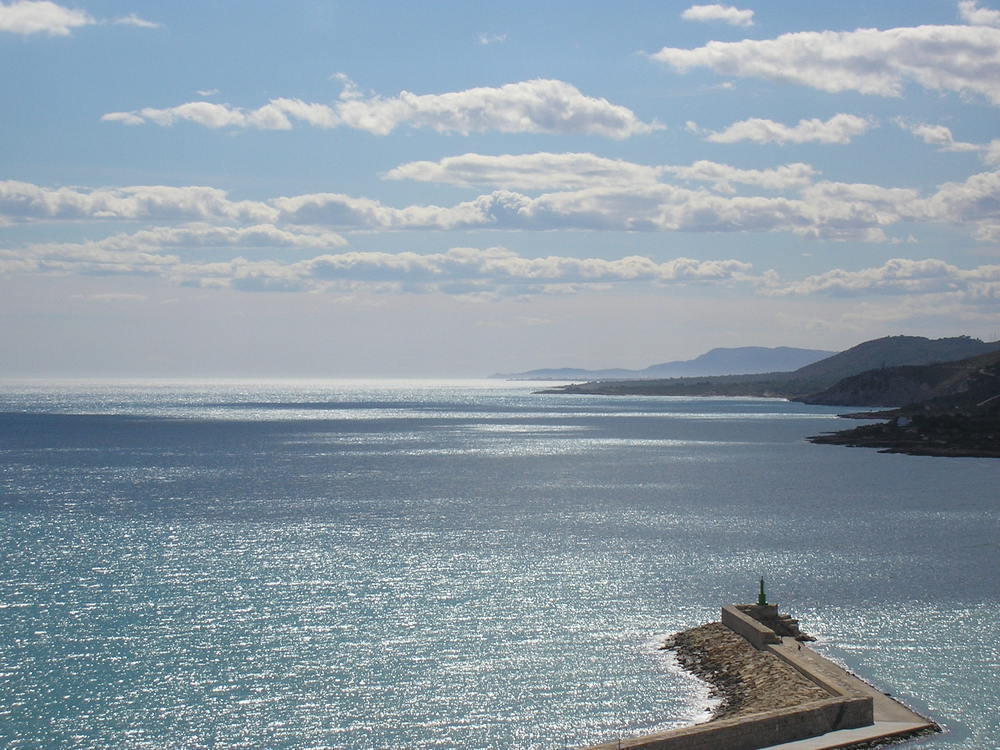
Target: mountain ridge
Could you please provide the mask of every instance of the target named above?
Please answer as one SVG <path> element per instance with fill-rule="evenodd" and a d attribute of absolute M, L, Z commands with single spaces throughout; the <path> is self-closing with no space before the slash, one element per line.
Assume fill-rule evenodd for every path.
<path fill-rule="evenodd" d="M 640 370 L 617 368 L 594 370 L 575 368 L 541 368 L 522 372 L 492 374 L 490 378 L 502 378 L 512 380 L 641 379 L 655 379 L 669 377 L 751 374 L 798 368 L 830 356 L 837 353 L 829 350 L 788 347 L 767 347 L 747 346 L 743 347 L 716 347 L 690 360 L 678 360 L 654 364 Z"/>

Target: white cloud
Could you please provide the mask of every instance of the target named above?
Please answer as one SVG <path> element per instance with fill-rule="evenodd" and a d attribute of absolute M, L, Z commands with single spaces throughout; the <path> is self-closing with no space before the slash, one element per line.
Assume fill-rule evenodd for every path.
<path fill-rule="evenodd" d="M 112 21 L 113 24 L 118 25 L 126 25 L 141 28 L 153 29 L 160 28 L 161 24 L 138 17 L 135 13 L 131 13 L 126 16 L 117 18 Z"/>
<path fill-rule="evenodd" d="M 338 102 L 328 105 L 279 97 L 254 110 L 207 102 L 191 102 L 168 108 L 145 108 L 128 112 L 107 113 L 100 119 L 132 125 L 147 123 L 168 126 L 180 121 L 189 121 L 211 128 L 291 129 L 295 121 L 319 128 L 349 127 L 378 135 L 386 135 L 401 126 L 432 129 L 438 132 L 467 134 L 478 132 L 587 134 L 621 139 L 663 128 L 659 124 L 641 122 L 631 110 L 599 98 L 585 96 L 573 86 L 562 81 L 537 79 L 495 87 L 483 87 L 441 94 L 419 95 L 404 91 L 395 97 L 362 96 L 349 81 Z"/>
<path fill-rule="evenodd" d="M 444 230 L 487 226 L 491 221 L 487 211 L 489 207 L 487 197 L 482 196 L 475 201 L 462 203 L 452 207 L 445 207 L 433 205 L 420 205 L 398 208 L 387 206 L 377 200 L 333 193 L 319 193 L 273 199 L 272 203 L 280 212 L 279 220 L 283 223 L 341 227 L 347 229 L 369 229 L 392 230 L 415 229 L 435 229 Z"/>
<path fill-rule="evenodd" d="M 192 224 L 176 228 L 158 227 L 129 234 L 117 234 L 95 241 L 76 243 L 38 243 L 26 246 L 15 252 L 0 250 L 0 273 L 40 273 L 102 275 L 154 275 L 182 282 L 187 278 L 184 268 L 197 269 L 203 278 L 218 280 L 217 268 L 230 269 L 235 265 L 246 264 L 246 260 L 183 263 L 177 255 L 162 252 L 167 249 L 190 252 L 208 249 L 250 248 L 270 250 L 286 248 L 329 249 L 346 244 L 341 236 L 328 232 L 293 232 L 266 225 L 237 228 Z M 257 262 L 263 267 L 287 267 L 270 260 Z"/>
<path fill-rule="evenodd" d="M 505 283 L 561 283 L 674 282 L 730 279 L 748 273 L 751 265 L 737 260 L 705 261 L 681 258 L 660 262 L 641 256 L 631 256 L 613 260 L 559 256 L 525 258 L 505 248 L 493 247 L 484 250 L 466 247 L 430 254 L 404 253 L 392 254 L 367 252 L 320 256 L 296 265 L 317 278 L 358 278 L 366 280 L 433 280 L 456 279 Z"/>
<path fill-rule="evenodd" d="M 664 170 L 660 167 L 647 166 L 616 159 L 601 157 L 588 153 L 551 153 L 541 152 L 521 155 L 484 155 L 471 153 L 445 158 L 437 162 L 421 161 L 402 164 L 385 174 L 388 179 L 406 179 L 427 182 L 438 182 L 468 187 L 482 185 L 531 190 L 546 189 L 577 189 L 595 185 L 649 183 L 655 183 Z"/>
<path fill-rule="evenodd" d="M 986 172 L 973 175 L 962 182 L 953 182 L 943 183 L 934 194 L 920 204 L 920 208 L 924 217 L 936 221 L 962 225 L 984 222 L 989 223 L 1000 223 L 1000 172 Z"/>
<path fill-rule="evenodd" d="M 1000 104 L 1000 76 L 995 75 L 1000 62 L 1000 29 L 983 26 L 927 26 L 881 29 L 861 29 L 851 32 L 822 31 L 789 33 L 770 40 L 746 40 L 729 43 L 715 41 L 696 49 L 664 48 L 650 57 L 682 71 L 704 66 L 724 75 L 762 78 L 805 85 L 828 92 L 856 91 L 865 94 L 900 97 L 906 83 L 913 82 L 929 90 L 981 95 L 994 104 Z"/>
<path fill-rule="evenodd" d="M 243 247 L 266 248 L 301 248 L 318 249 L 342 246 L 348 244 L 341 235 L 332 232 L 319 230 L 293 231 L 268 224 L 263 224 L 241 227 L 216 226 L 204 223 L 193 223 L 177 227 L 156 227 L 131 233 L 114 235 L 92 244 L 109 250 L 142 248 L 147 249 L 166 248 L 189 249 Z"/>
<path fill-rule="evenodd" d="M 942 260 L 934 259 L 919 260 L 895 258 L 880 266 L 853 271 L 834 269 L 797 282 L 775 283 L 766 293 L 778 295 L 801 295 L 828 294 L 846 296 L 886 294 L 937 294 L 949 292 L 961 292 L 974 296 L 981 296 L 989 289 L 1000 292 L 1000 265 L 985 265 L 970 269 L 962 269 Z"/>
<path fill-rule="evenodd" d="M 27 247 L 18 253 L 19 260 L 26 265 L 17 272 L 53 273 L 64 274 L 98 274 L 163 275 L 181 261 L 177 256 L 142 250 L 114 250 L 105 248 L 99 243 L 49 243 Z"/>
<path fill-rule="evenodd" d="M 1000 244 L 1000 223 L 982 223 L 977 225 L 973 235 L 976 240 L 982 242 L 992 244 Z"/>
<path fill-rule="evenodd" d="M 203 97 L 207 97 L 216 95 L 220 93 L 220 90 L 216 88 L 211 89 L 197 90 L 196 92 L 199 96 Z"/>
<path fill-rule="evenodd" d="M 318 231 L 295 232 L 265 225 L 240 228 L 220 227 L 203 224 L 191 224 L 179 227 L 158 227 L 133 233 L 114 234 L 100 240 L 76 243 L 38 243 L 29 245 L 15 252 L 0 250 L 0 273 L 26 273 L 155 275 L 179 281 L 185 267 L 204 269 L 207 276 L 215 278 L 215 268 L 226 268 L 245 260 L 184 263 L 177 255 L 163 252 L 168 249 L 190 252 L 212 249 L 252 248 L 270 250 L 286 248 L 298 248 L 327 250 L 346 244 L 342 237 L 333 233 Z M 268 260 L 260 262 L 266 266 L 275 262 Z"/>
<path fill-rule="evenodd" d="M 990 143 L 985 145 L 984 150 L 983 158 L 986 163 L 994 165 L 1000 164 L 1000 139 L 993 139 Z"/>
<path fill-rule="evenodd" d="M 745 170 L 708 161 L 700 161 L 688 166 L 651 166 L 597 156 L 589 153 L 540 153 L 494 156 L 471 153 L 445 158 L 437 162 L 422 161 L 403 164 L 389 171 L 385 176 L 389 179 L 408 179 L 427 182 L 437 182 L 465 186 L 487 185 L 511 189 L 539 190 L 546 189 L 574 190 L 600 186 L 634 186 L 640 184 L 656 184 L 663 175 L 672 175 L 678 179 L 713 183 L 716 188 L 731 192 L 733 182 L 780 190 L 805 186 L 816 172 L 807 164 L 791 164 L 765 170 Z"/>
<path fill-rule="evenodd" d="M 224 191 L 208 187 L 139 186 L 86 190 L 67 187 L 59 188 L 48 188 L 17 181 L 0 181 L 0 216 L 13 220 L 57 220 L 160 219 L 193 221 L 197 220 L 220 219 L 244 222 L 270 223 L 278 213 L 274 209 L 262 203 L 251 201 L 230 201 Z"/>
<path fill-rule="evenodd" d="M 977 0 L 961 0 L 958 4 L 959 11 L 962 19 L 971 24 L 976 25 L 991 26 L 995 27 L 1000 26 L 1000 11 L 991 9 L 979 8 Z"/>
<path fill-rule="evenodd" d="M 753 26 L 754 10 L 742 10 L 732 6 L 725 6 L 718 4 L 694 5 L 686 9 L 681 15 L 682 19 L 693 21 L 720 21 L 735 26 Z"/>
<path fill-rule="evenodd" d="M 507 38 L 507 34 L 487 33 L 480 33 L 478 37 L 478 43 L 482 45 L 487 45 L 506 42 Z"/>
<path fill-rule="evenodd" d="M 133 112 L 118 112 L 105 114 L 101 117 L 101 121 L 120 122 L 129 125 L 137 125 L 149 122 L 162 126 L 170 126 L 180 121 L 189 121 L 212 129 L 227 128 L 251 128 L 269 130 L 287 130 L 292 128 L 291 122 L 285 114 L 283 105 L 286 101 L 291 112 L 297 112 L 304 103 L 293 100 L 274 100 L 256 110 L 246 111 L 221 104 L 203 101 L 191 102 L 166 109 L 146 108 Z"/>
<path fill-rule="evenodd" d="M 803 197 L 809 200 L 828 200 L 840 202 L 861 202 L 882 208 L 890 208 L 894 210 L 902 210 L 902 206 L 920 201 L 920 195 L 917 190 L 906 188 L 891 188 L 865 183 L 854 183 L 828 182 L 817 183 L 803 191 Z"/>
<path fill-rule="evenodd" d="M 787 231 L 809 237 L 874 240 L 880 241 L 885 238 L 871 231 L 883 223 L 876 212 L 834 202 L 814 205 L 802 200 L 780 197 L 746 196 L 723 196 L 704 190 L 695 190 L 664 184 L 653 184 L 624 187 L 590 188 L 582 190 L 550 193 L 533 198 L 509 191 L 498 191 L 469 202 L 478 208 L 483 226 L 498 229 L 579 229 L 621 231 L 688 232 L 764 232 Z"/>
<path fill-rule="evenodd" d="M 69 9 L 48 0 L 18 0 L 8 4 L 0 4 L 0 30 L 23 35 L 42 33 L 54 36 L 68 36 L 76 28 L 96 24 L 96 20 L 84 11 Z"/>
<path fill-rule="evenodd" d="M 823 183 L 803 188 L 803 198 L 724 195 L 657 182 L 616 183 L 530 196 L 508 190 L 497 190 L 451 206 L 413 205 L 398 208 L 370 199 L 331 192 L 274 198 L 266 202 L 230 200 L 224 191 L 205 187 L 142 186 L 88 190 L 69 188 L 49 189 L 23 182 L 0 182 L 0 217 L 13 222 L 140 220 L 292 226 L 298 235 L 318 232 L 312 226 L 349 230 L 441 230 L 464 229 L 539 230 L 564 229 L 632 231 L 752 232 L 789 231 L 808 237 L 850 238 L 880 241 L 885 238 L 870 231 L 899 220 L 899 214 L 872 202 L 886 189 L 868 186 L 866 196 L 837 194 Z M 748 184 L 769 188 L 792 187 L 807 180 L 812 170 L 806 165 L 785 165 L 774 170 L 744 170 L 702 161 L 688 167 L 672 168 L 680 178 L 711 182 L 727 190 L 733 184 Z M 924 210 L 931 221 L 948 213 L 947 199 L 958 206 L 958 195 L 938 198 L 939 207 Z M 218 229 L 214 241 L 223 242 L 222 233 L 236 230 Z M 299 238 L 295 243 L 303 247 L 310 240 Z M 254 227 L 239 230 L 244 238 Z"/>
<path fill-rule="evenodd" d="M 895 123 L 902 129 L 913 134 L 927 144 L 938 146 L 940 151 L 951 152 L 959 152 L 980 151 L 984 149 L 982 145 L 965 142 L 956 141 L 950 129 L 946 126 L 923 123 L 911 123 L 898 118 Z"/>
<path fill-rule="evenodd" d="M 750 141 L 763 144 L 774 143 L 782 145 L 790 143 L 797 144 L 806 143 L 845 144 L 850 142 L 852 138 L 868 131 L 875 123 L 870 119 L 848 114 L 840 113 L 823 122 L 819 118 L 803 119 L 793 126 L 762 118 L 753 118 L 733 123 L 723 130 L 709 133 L 704 139 L 716 143 L 733 143 L 743 141 Z M 688 129 L 694 132 L 702 132 L 695 123 L 688 123 Z"/>
<path fill-rule="evenodd" d="M 970 229 L 977 238 L 984 239 L 992 236 L 991 226 L 1000 224 L 1000 172 L 992 171 L 972 175 L 962 182 L 948 182 L 941 184 L 931 195 L 923 196 L 916 190 L 901 188 L 887 188 L 875 185 L 826 182 L 810 185 L 802 191 L 801 197 L 808 205 L 825 213 L 854 213 L 859 222 L 877 226 L 885 226 L 902 221 L 947 224 Z"/>
<path fill-rule="evenodd" d="M 0 250 L 0 274 L 101 274 L 157 276 L 178 284 L 252 291 L 347 291 L 437 293 L 455 296 L 549 294 L 613 289 L 619 285 L 744 284 L 764 296 L 819 296 L 868 297 L 890 295 L 910 300 L 918 310 L 920 298 L 946 299 L 960 305 L 994 305 L 1000 301 L 1000 264 L 964 269 L 942 260 L 895 258 L 880 266 L 856 270 L 834 269 L 799 280 L 783 280 L 774 270 L 754 275 L 750 264 L 736 259 L 700 260 L 680 257 L 661 262 L 645 256 L 630 256 L 613 259 L 554 255 L 528 258 L 503 247 L 458 247 L 431 253 L 354 251 L 326 253 L 290 263 L 271 259 L 251 260 L 243 257 L 214 261 L 192 261 L 143 248 L 141 240 L 129 249 L 126 235 L 96 242 L 34 244 L 16 251 Z"/>
<path fill-rule="evenodd" d="M 704 160 L 700 160 L 689 166 L 683 167 L 667 166 L 664 170 L 680 179 L 713 183 L 714 188 L 725 192 L 735 192 L 732 183 L 739 183 L 774 190 L 785 190 L 807 187 L 818 172 L 808 164 L 800 163 L 787 164 L 772 169 L 756 170 L 747 170 Z"/>
<path fill-rule="evenodd" d="M 21 35 L 42 34 L 53 36 L 69 36 L 75 29 L 100 23 L 107 23 L 145 28 L 159 28 L 160 24 L 140 18 L 134 13 L 108 21 L 99 21 L 84 11 L 67 8 L 49 0 L 16 0 L 10 3 L 0 3 L 0 30 Z"/>
<path fill-rule="evenodd" d="M 112 122 L 119 122 L 126 125 L 140 125 L 146 122 L 143 118 L 138 115 L 125 112 L 116 112 L 103 115 L 102 114 L 101 121 Z"/>
<path fill-rule="evenodd" d="M 462 295 L 471 293 L 504 294 L 546 294 L 582 291 L 586 289 L 607 289 L 620 284 L 728 283 L 743 281 L 751 265 L 737 260 L 701 261 L 685 258 L 657 262 L 647 257 L 633 256 L 613 260 L 559 256 L 524 258 L 502 247 L 484 249 L 454 248 L 443 253 L 413 254 L 349 253 L 316 257 L 295 265 L 292 271 L 302 283 L 311 286 L 326 283 L 395 283 L 403 285 L 402 290 L 414 292 L 441 292 Z"/>

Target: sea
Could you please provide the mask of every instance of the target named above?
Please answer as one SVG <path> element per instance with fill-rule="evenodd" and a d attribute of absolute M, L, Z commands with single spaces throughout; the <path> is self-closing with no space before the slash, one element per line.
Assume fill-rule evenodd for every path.
<path fill-rule="evenodd" d="M 558 750 L 704 721 L 715 701 L 704 684 L 684 673 L 660 646 L 668 634 L 716 619 L 721 604 L 755 601 L 761 575 L 769 597 L 818 639 L 816 648 L 941 724 L 945 733 L 910 743 L 914 747 L 1000 749 L 1000 460 L 920 457 L 808 443 L 807 436 L 848 426 L 835 408 L 753 398 L 611 397 L 537 394 L 540 383 L 489 381 L 182 380 L 0 382 L 0 746 L 7 748 L 431 748 Z"/>

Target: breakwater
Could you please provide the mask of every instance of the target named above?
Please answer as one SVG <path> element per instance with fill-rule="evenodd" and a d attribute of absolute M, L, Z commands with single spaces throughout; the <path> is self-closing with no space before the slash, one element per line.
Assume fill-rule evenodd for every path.
<path fill-rule="evenodd" d="M 675 651 L 680 665 L 708 682 L 721 702 L 708 723 L 595 745 L 586 750 L 715 750 L 757 750 L 812 737 L 809 748 L 846 748 L 940 731 L 936 724 L 922 717 L 804 645 L 795 620 L 779 614 L 774 605 L 735 605 L 723 608 L 722 621 L 701 626 L 673 635 L 664 646 Z"/>
<path fill-rule="evenodd" d="M 718 621 L 699 626 L 672 636 L 663 647 L 674 652 L 678 662 L 684 669 L 711 685 L 711 695 L 720 700 L 711 717 L 715 720 L 737 718 L 745 715 L 794 707 L 810 702 L 830 698 L 830 693 L 782 661 L 763 651 L 748 647 L 747 640 Z"/>

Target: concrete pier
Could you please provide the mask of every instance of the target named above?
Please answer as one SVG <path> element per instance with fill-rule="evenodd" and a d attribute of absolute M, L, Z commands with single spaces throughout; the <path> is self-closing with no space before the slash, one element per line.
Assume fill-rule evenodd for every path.
<path fill-rule="evenodd" d="M 940 731 L 939 727 L 797 640 L 797 621 L 778 613 L 773 605 L 732 605 L 722 609 L 722 625 L 745 639 L 750 647 L 789 666 L 821 689 L 815 694 L 829 696 L 818 700 L 810 699 L 797 705 L 708 722 L 665 732 L 629 738 L 592 746 L 586 750 L 782 750 L 828 750 L 854 747 L 878 741 L 902 738 Z"/>
<path fill-rule="evenodd" d="M 817 737 L 768 746 L 785 750 L 824 750 L 849 747 L 878 740 L 918 735 L 940 730 L 935 724 L 813 650 L 788 637 L 783 637 L 780 644 L 769 644 L 766 649 L 817 683 L 832 689 L 871 697 L 873 704 L 872 724 L 847 730 L 834 731 Z"/>

